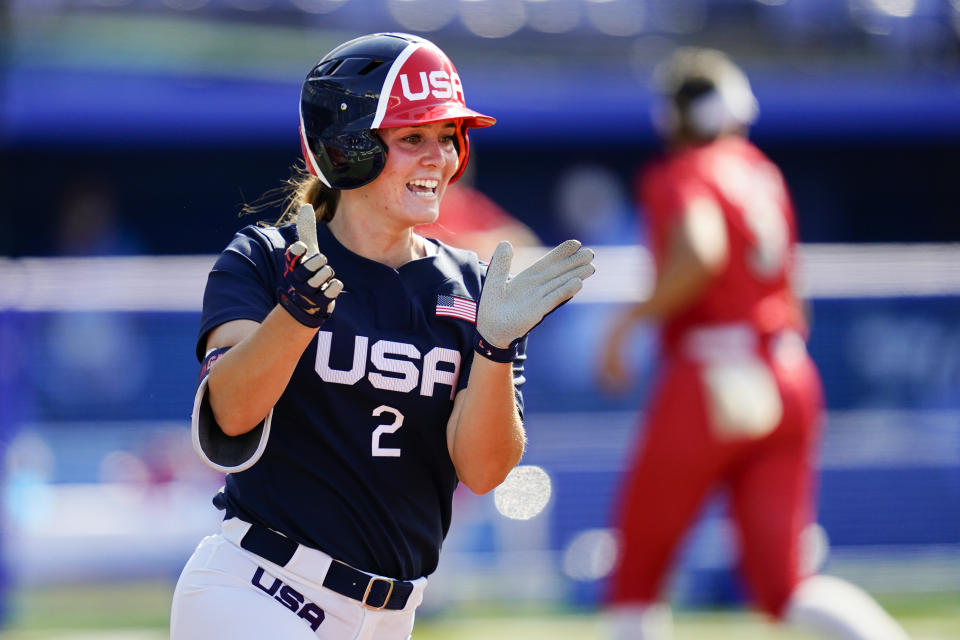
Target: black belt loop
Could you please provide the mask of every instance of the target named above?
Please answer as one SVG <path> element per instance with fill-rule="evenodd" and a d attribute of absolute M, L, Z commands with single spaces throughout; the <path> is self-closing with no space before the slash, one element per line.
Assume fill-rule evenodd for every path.
<path fill-rule="evenodd" d="M 323 580 L 323 586 L 345 596 L 358 601 L 371 609 L 399 610 L 404 608 L 413 589 L 412 582 L 373 576 L 334 559 Z M 299 545 L 294 541 L 262 525 L 252 524 L 241 540 L 240 547 L 284 568 L 290 562 Z"/>
<path fill-rule="evenodd" d="M 247 532 L 243 537 L 240 544 L 242 548 L 268 560 L 273 563 L 282 567 L 286 565 L 292 558 L 298 546 L 296 542 L 261 525 L 252 524 Z"/>

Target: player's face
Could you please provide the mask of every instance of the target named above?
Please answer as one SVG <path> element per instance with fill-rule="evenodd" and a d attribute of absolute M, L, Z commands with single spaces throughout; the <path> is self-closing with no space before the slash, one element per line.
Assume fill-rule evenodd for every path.
<path fill-rule="evenodd" d="M 439 214 L 439 203 L 451 178 L 458 168 L 458 154 L 455 144 L 456 124 L 453 120 L 419 126 L 385 129 L 378 132 L 388 150 L 385 167 L 376 180 L 356 191 L 364 190 L 365 197 L 401 225 L 410 226 L 434 222 Z"/>

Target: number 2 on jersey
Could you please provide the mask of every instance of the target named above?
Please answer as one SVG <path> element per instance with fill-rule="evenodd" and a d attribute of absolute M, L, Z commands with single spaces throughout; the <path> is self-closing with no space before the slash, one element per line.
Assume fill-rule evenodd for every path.
<path fill-rule="evenodd" d="M 395 417 L 392 423 L 379 425 L 372 433 L 371 448 L 371 455 L 374 457 L 401 457 L 401 448 L 382 447 L 380 444 L 380 437 L 384 434 L 391 434 L 400 429 L 403 423 L 404 417 L 400 412 L 393 408 L 386 405 L 382 405 L 373 410 L 372 415 L 376 417 L 386 412 L 391 414 Z"/>

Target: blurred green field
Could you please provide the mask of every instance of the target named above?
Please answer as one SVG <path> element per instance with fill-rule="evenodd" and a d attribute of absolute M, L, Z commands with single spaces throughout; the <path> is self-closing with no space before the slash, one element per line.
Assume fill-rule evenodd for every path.
<path fill-rule="evenodd" d="M 33 590 L 14 594 L 12 621 L 0 636 L 6 640 L 158 640 L 167 638 L 168 608 L 173 585 L 163 581 L 104 585 L 88 585 Z M 420 615 L 413 637 L 417 640 L 476 640 L 501 639 L 602 640 L 605 628 L 603 617 L 592 612 L 470 609 L 445 612 L 438 616 Z M 815 640 L 810 636 L 773 628 L 754 615 L 740 611 L 679 611 L 676 615 L 676 640 Z M 904 624 L 914 640 L 954 640 L 960 637 L 960 599 L 952 595 L 936 596 L 908 596 L 882 600 L 883 604 Z"/>

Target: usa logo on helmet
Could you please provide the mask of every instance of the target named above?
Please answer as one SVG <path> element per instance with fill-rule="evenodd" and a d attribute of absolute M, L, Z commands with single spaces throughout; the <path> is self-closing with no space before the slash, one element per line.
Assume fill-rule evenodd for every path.
<path fill-rule="evenodd" d="M 466 108 L 464 91 L 460 77 L 449 58 L 434 44 L 423 40 L 412 43 L 399 54 L 385 80 L 373 126 L 387 128 L 447 119 L 470 119 L 470 126 L 475 126 L 474 120 L 480 115 Z M 491 123 L 493 119 L 480 116 Z"/>
<path fill-rule="evenodd" d="M 428 76 L 426 71 L 419 71 L 419 91 L 411 91 L 408 74 L 400 74 L 399 78 L 403 95 L 409 100 L 414 101 L 427 99 L 428 95 L 441 99 L 448 99 L 457 94 L 461 103 L 465 102 L 462 87 L 459 76 L 456 72 L 450 74 L 442 70 L 430 71 L 428 87 Z"/>

